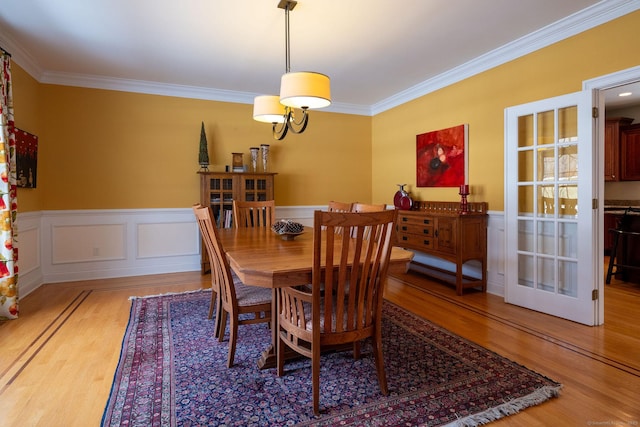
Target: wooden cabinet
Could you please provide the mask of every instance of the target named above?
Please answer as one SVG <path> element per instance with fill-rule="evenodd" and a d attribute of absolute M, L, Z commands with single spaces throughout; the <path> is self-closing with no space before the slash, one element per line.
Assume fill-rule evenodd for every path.
<path fill-rule="evenodd" d="M 252 201 L 274 200 L 274 178 L 277 173 L 252 173 L 230 172 L 197 172 L 200 176 L 200 204 L 211 207 L 214 219 L 218 228 L 227 228 L 233 225 L 232 211 L 233 205 L 233 200 Z M 209 270 L 209 265 L 206 250 L 202 250 L 202 269 L 203 273 Z"/>
<path fill-rule="evenodd" d="M 620 135 L 621 140 L 620 147 L 622 155 L 621 162 L 621 180 L 630 181 L 636 181 L 640 180 L 640 124 L 635 124 L 621 128 Z"/>
<path fill-rule="evenodd" d="M 455 264 L 456 269 L 455 273 L 429 266 L 423 266 L 427 273 L 437 279 L 448 281 L 454 283 L 457 295 L 462 295 L 464 289 L 479 287 L 486 292 L 487 248 L 487 203 L 468 203 L 468 213 L 463 214 L 459 212 L 460 203 L 454 202 L 415 202 L 414 209 L 407 211 L 398 211 L 397 228 L 397 246 L 411 249 L 447 260 Z M 463 264 L 472 260 L 479 261 L 482 269 L 481 278 L 473 278 L 463 275 L 462 268 Z"/>
<path fill-rule="evenodd" d="M 199 172 L 200 178 L 200 203 L 205 206 L 209 205 L 212 209 L 214 218 L 219 228 L 226 228 L 232 225 L 231 213 L 234 200 L 255 201 L 274 200 L 274 179 L 275 173 L 246 173 L 224 172 Z"/>
<path fill-rule="evenodd" d="M 620 150 L 621 146 L 620 127 L 628 125 L 634 120 L 630 118 L 619 117 L 605 120 L 604 145 L 604 177 L 605 181 L 618 181 L 621 179 L 620 174 Z"/>

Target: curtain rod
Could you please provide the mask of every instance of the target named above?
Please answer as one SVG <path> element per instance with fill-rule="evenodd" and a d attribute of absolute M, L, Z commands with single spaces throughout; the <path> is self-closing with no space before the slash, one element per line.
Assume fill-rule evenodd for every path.
<path fill-rule="evenodd" d="M 12 56 L 11 53 L 10 53 L 1 46 L 0 45 L 0 49 L 2 52 L 10 57 Z"/>

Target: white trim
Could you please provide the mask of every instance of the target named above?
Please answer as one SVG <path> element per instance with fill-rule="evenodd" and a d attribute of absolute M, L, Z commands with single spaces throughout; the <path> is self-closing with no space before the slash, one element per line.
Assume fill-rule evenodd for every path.
<path fill-rule="evenodd" d="M 36 240 L 37 247 L 19 246 L 21 257 L 39 260 L 35 269 L 31 268 L 29 272 L 21 272 L 19 281 L 20 295 L 25 296 L 44 283 L 50 283 L 168 273 L 200 270 L 200 246 L 196 221 L 191 208 L 180 208 L 176 209 L 152 209 L 68 210 L 19 213 L 19 226 L 26 230 L 37 230 L 40 238 Z M 125 224 L 127 228 L 122 259 L 96 259 L 89 249 L 83 259 L 56 265 L 52 262 L 55 258 L 52 231 L 56 227 L 70 226 L 72 231 L 74 225 L 79 232 L 85 226 L 98 228 L 106 224 Z M 141 258 L 137 256 L 137 247 L 151 242 L 140 242 L 140 237 L 136 232 L 138 224 L 151 224 L 158 226 L 193 223 L 193 233 L 185 233 L 184 238 L 174 246 L 186 248 L 182 253 L 173 253 L 164 254 L 159 250 L 157 256 Z M 503 246 L 504 225 L 503 212 L 490 212 L 488 226 L 488 292 L 502 296 L 504 287 Z M 312 205 L 308 206 L 276 206 L 276 219 L 289 219 L 308 225 L 313 225 L 313 214 L 315 210 L 326 210 L 326 205 Z M 68 246 L 86 237 L 79 235 L 70 239 Z M 470 274 L 479 274 L 478 268 L 471 265 L 467 267 Z M 169 234 L 166 238 L 175 241 L 176 235 Z M 190 249 L 194 244 L 193 240 L 198 240 L 195 251 Z M 158 245 L 160 248 L 170 243 L 160 241 Z M 94 242 L 98 246 L 109 242 Z"/>

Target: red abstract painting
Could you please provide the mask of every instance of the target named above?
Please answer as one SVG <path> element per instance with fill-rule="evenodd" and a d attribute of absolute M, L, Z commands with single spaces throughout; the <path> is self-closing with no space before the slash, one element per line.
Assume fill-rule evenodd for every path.
<path fill-rule="evenodd" d="M 453 127 L 417 135 L 416 139 L 417 153 L 417 187 L 457 187 L 466 183 L 468 147 L 467 139 L 468 131 L 468 124 Z"/>
<path fill-rule="evenodd" d="M 27 188 L 36 188 L 37 168 L 38 137 L 26 131 L 15 128 L 16 138 L 16 152 L 17 174 L 17 186 Z"/>

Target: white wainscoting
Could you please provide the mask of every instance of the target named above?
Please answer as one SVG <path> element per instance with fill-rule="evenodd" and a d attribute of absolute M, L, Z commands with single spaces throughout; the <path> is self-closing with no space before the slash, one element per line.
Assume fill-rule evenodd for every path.
<path fill-rule="evenodd" d="M 178 209 L 85 210 L 46 211 L 18 214 L 19 281 L 20 295 L 25 296 L 44 283 L 50 283 L 200 270 L 200 241 L 198 228 L 191 208 Z M 489 212 L 488 231 L 488 292 L 498 295 L 504 295 L 504 219 L 502 212 Z M 283 206 L 276 208 L 276 218 L 281 219 L 290 219 L 312 227 L 314 211 L 327 206 Z M 430 263 L 446 268 L 446 264 L 436 259 L 431 260 L 424 254 L 416 253 L 421 262 Z M 465 267 L 465 273 L 478 276 L 478 267 L 471 264 Z"/>

